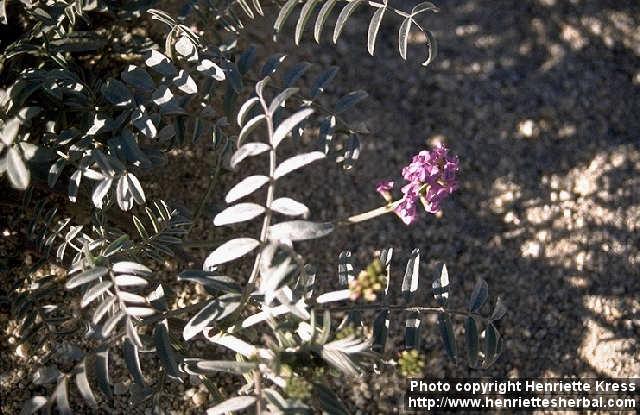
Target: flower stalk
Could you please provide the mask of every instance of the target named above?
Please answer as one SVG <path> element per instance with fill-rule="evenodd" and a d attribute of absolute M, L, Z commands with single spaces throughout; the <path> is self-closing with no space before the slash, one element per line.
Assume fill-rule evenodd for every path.
<path fill-rule="evenodd" d="M 382 215 L 393 212 L 397 207 L 401 201 L 396 201 L 383 206 L 379 207 L 366 212 L 354 215 L 346 219 L 336 222 L 337 226 L 343 226 L 350 225 L 369 220 Z"/>

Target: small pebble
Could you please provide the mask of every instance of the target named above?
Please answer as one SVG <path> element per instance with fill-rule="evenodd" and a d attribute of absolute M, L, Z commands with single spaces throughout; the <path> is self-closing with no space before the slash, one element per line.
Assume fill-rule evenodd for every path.
<path fill-rule="evenodd" d="M 192 396 L 192 400 L 195 405 L 200 406 L 204 404 L 208 401 L 208 396 L 207 392 L 199 391 Z"/>
<path fill-rule="evenodd" d="M 29 354 L 29 348 L 27 344 L 23 343 L 23 344 L 18 345 L 15 352 L 17 356 L 24 359 L 28 358 Z"/>

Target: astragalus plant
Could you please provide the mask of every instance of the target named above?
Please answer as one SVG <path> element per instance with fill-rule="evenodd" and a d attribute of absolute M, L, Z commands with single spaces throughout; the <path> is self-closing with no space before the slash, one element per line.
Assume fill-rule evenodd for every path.
<path fill-rule="evenodd" d="M 459 161 L 444 145 L 420 150 L 401 172 L 403 182 L 389 180 L 370 186 L 384 198 L 380 208 L 331 221 L 317 221 L 305 203 L 281 192 L 282 181 L 295 181 L 299 170 L 329 157 L 356 174 L 364 128 L 351 125 L 346 114 L 368 95 L 359 89 L 336 99 L 322 96 L 339 68 L 318 69 L 308 62 L 290 63 L 283 54 L 273 54 L 257 65 L 261 45 L 245 47 L 244 29 L 259 15 L 276 15 L 274 29 L 281 34 L 288 16 L 301 5 L 294 37 L 300 43 L 307 22 L 316 11 L 314 34 L 318 41 L 334 7 L 340 8 L 332 38 L 335 43 L 348 19 L 361 6 L 374 12 L 368 28 L 368 50 L 372 54 L 384 15 L 399 17 L 398 50 L 405 59 L 410 30 L 423 31 L 428 44 L 427 64 L 435 58 L 435 38 L 417 22 L 423 13 L 438 11 L 434 4 L 425 1 L 404 12 L 385 1 L 290 0 L 283 4 L 254 1 L 187 1 L 177 17 L 151 7 L 154 2 L 133 2 L 118 6 L 106 1 L 4 1 L 0 1 L 0 18 L 6 25 L 21 23 L 11 43 L 2 47 L 2 170 L 13 187 L 25 190 L 25 211 L 30 217 L 29 236 L 35 241 L 40 257 L 36 265 L 15 271 L 26 283 L 12 294 L 12 312 L 21 322 L 22 342 L 44 343 L 53 336 L 74 336 L 78 340 L 62 353 L 67 365 L 49 365 L 38 370 L 35 382 L 52 387 L 25 403 L 24 413 L 55 407 L 61 413 L 73 412 L 69 397 L 72 382 L 90 410 L 108 409 L 114 394 L 111 378 L 114 354 L 120 354 L 131 379 L 128 392 L 132 406 L 149 400 L 162 413 L 166 384 L 197 378 L 212 392 L 211 414 L 248 410 L 258 413 L 348 413 L 345 405 L 331 387 L 368 371 L 398 370 L 402 376 L 420 376 L 425 365 L 420 345 L 422 316 L 435 313 L 445 350 L 453 361 L 459 356 L 453 321 L 463 321 L 468 364 L 476 369 L 490 366 L 498 356 L 503 344 L 494 323 L 506 313 L 499 298 L 491 314 L 479 312 L 488 299 L 488 283 L 479 280 L 464 311 L 448 308 L 450 281 L 444 265 L 432 283 L 433 303 L 428 305 L 420 291 L 420 249 L 398 247 L 407 260 L 403 276 L 392 270 L 392 248 L 373 253 L 369 264 L 357 267 L 349 251 L 335 252 L 338 278 L 317 274 L 312 261 L 295 251 L 298 241 L 317 239 L 373 220 L 390 212 L 402 219 L 397 226 L 411 226 L 423 214 L 436 214 L 457 188 Z M 153 170 L 172 168 L 165 153 L 204 140 L 215 164 L 206 191 L 194 209 L 176 209 L 163 200 L 150 201 L 144 188 L 157 180 Z M 159 264 L 182 250 L 214 243 L 201 268 L 177 271 L 174 279 L 200 285 L 206 295 L 202 302 L 182 308 L 171 307 L 172 286 L 156 277 Z M 215 198 L 229 205 L 210 218 L 210 227 L 231 227 L 226 240 L 198 241 L 192 227 Z M 55 277 L 35 277 L 37 267 L 54 260 L 67 271 L 63 283 L 68 301 L 55 305 L 41 300 L 59 284 Z M 388 332 L 396 323 L 404 324 L 405 346 L 400 351 L 387 348 Z M 224 192 L 218 180 L 221 173 L 238 179 Z M 236 390 L 221 380 L 233 375 L 244 381 Z M 320 281 L 335 281 L 335 291 L 321 292 Z M 234 224 L 254 225 L 254 231 L 234 232 Z M 194 344 L 204 339 L 209 346 L 205 352 Z M 165 35 L 157 40 L 152 32 L 161 30 Z M 396 281 L 401 295 L 393 296 Z"/>

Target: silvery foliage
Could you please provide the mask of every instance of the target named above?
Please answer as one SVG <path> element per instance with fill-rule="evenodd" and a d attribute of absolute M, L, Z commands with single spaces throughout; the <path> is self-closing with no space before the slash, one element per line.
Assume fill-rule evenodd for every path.
<path fill-rule="evenodd" d="M 300 43 L 307 24 L 313 13 L 318 10 L 313 28 L 314 39 L 320 44 L 322 31 L 335 7 L 342 8 L 338 14 L 331 41 L 336 44 L 348 20 L 361 6 L 370 8 L 373 12 L 368 28 L 367 37 L 367 46 L 369 54 L 374 55 L 376 39 L 383 19 L 386 14 L 394 14 L 402 18 L 402 22 L 398 29 L 398 50 L 401 57 L 406 60 L 409 35 L 412 29 L 418 29 L 424 37 L 428 48 L 428 55 L 422 65 L 427 66 L 437 57 L 437 43 L 432 33 L 424 28 L 416 19 L 425 12 L 438 12 L 438 7 L 430 2 L 422 2 L 414 6 L 410 12 L 397 9 L 390 4 L 389 0 L 376 1 L 360 0 L 287 0 L 281 9 L 277 19 L 274 24 L 276 34 L 280 32 L 285 22 L 296 7 L 302 4 L 295 28 L 295 41 L 296 45 Z"/>
<path fill-rule="evenodd" d="M 224 120 L 218 117 L 210 104 L 218 84 L 227 78 L 223 67 L 227 59 L 219 51 L 201 47 L 198 37 L 187 25 L 180 24 L 161 11 L 147 10 L 154 18 L 171 26 L 163 51 L 154 49 L 151 39 L 134 39 L 131 45 L 119 45 L 123 50 L 109 50 L 109 33 L 104 29 L 89 32 L 75 31 L 75 27 L 97 15 L 109 11 L 130 19 L 149 8 L 130 4 L 130 8 L 109 10 L 107 2 L 78 1 L 61 8 L 41 2 L 26 2 L 24 14 L 35 22 L 33 31 L 27 40 L 20 39 L 7 47 L 0 60 L 5 70 L 12 73 L 16 81 L 2 95 L 3 121 L 1 127 L 2 173 L 6 172 L 10 182 L 16 188 L 25 189 L 40 169 L 48 168 L 48 185 L 53 188 L 63 176 L 69 200 L 76 203 L 84 183 L 91 187 L 90 200 L 95 207 L 101 209 L 105 203 L 116 203 L 123 212 L 146 203 L 146 195 L 139 179 L 140 175 L 166 162 L 164 153 L 171 147 L 219 133 Z M 104 79 L 91 77 L 90 73 L 74 71 L 74 56 L 81 54 L 128 54 L 141 55 L 143 64 L 125 64 L 117 76 Z M 43 56 L 42 63 L 16 72 L 13 66 L 24 55 Z"/>
<path fill-rule="evenodd" d="M 69 199 L 75 201 L 78 186 L 83 177 L 96 181 L 103 179 L 105 175 L 90 168 L 94 162 L 90 159 L 106 159 L 92 153 L 106 147 L 111 137 L 102 133 L 112 132 L 115 145 L 121 145 L 116 136 L 125 134 L 121 127 L 125 121 L 124 116 L 114 117 L 117 106 L 124 110 L 130 104 L 129 93 L 118 81 L 92 78 L 91 74 L 75 70 L 78 63 L 73 57 L 90 54 L 129 53 L 145 46 L 145 40 L 135 39 L 127 44 L 118 45 L 117 50 L 109 52 L 108 31 L 103 27 L 92 31 L 79 29 L 94 16 L 110 11 L 116 19 L 130 19 L 141 14 L 140 6 L 110 8 L 102 1 L 51 2 L 39 1 L 8 2 L 3 0 L 0 4 L 0 24 L 16 27 L 19 15 L 25 19 L 27 28 L 23 36 L 6 45 L 0 58 L 0 68 L 10 83 L 1 96 L 2 120 L 0 150 L 3 154 L 0 172 L 6 172 L 10 182 L 16 188 L 25 189 L 36 175 L 41 177 L 45 168 L 50 170 L 49 182 L 52 187 L 66 165 L 75 167 L 69 183 Z M 113 162 L 118 169 L 108 168 L 115 184 L 119 181 L 130 183 L 134 193 L 140 185 L 134 174 L 122 180 L 122 163 Z M 132 137 L 124 137 L 133 152 L 140 150 Z M 138 192 L 137 198 L 142 201 L 145 194 Z M 13 8 L 13 16 L 6 14 Z M 106 191 L 103 183 L 101 192 Z"/>
<path fill-rule="evenodd" d="M 463 317 L 468 360 L 471 367 L 487 367 L 497 359 L 503 344 L 494 324 L 506 311 L 499 298 L 490 317 L 479 312 L 488 297 L 487 284 L 480 279 L 465 310 L 448 309 L 449 281 L 445 266 L 432 284 L 436 307 L 426 307 L 419 290 L 419 251 L 412 252 L 401 286 L 403 301 L 393 303 L 390 248 L 379 254 L 388 278 L 382 297 L 373 303 L 350 302 L 348 284 L 355 276 L 350 252 L 339 254 L 338 290 L 319 294 L 314 268 L 295 249 L 296 242 L 323 237 L 335 230 L 337 222 L 313 222 L 311 209 L 293 196 L 276 196 L 276 187 L 306 167 L 331 157 L 347 171 L 354 168 L 366 128 L 349 124 L 347 112 L 367 97 L 366 91 L 352 91 L 332 102 L 322 96 L 338 72 L 338 67 L 319 69 L 306 62 L 288 62 L 284 54 L 271 55 L 258 67 L 255 47 L 237 50 L 244 26 L 267 11 L 259 0 L 187 1 L 178 18 L 151 7 L 154 1 L 134 1 L 120 8 L 102 0 L 0 2 L 0 24 L 9 24 L 8 3 L 31 23 L 29 34 L 7 46 L 0 57 L 2 69 L 11 68 L 10 84 L 1 97 L 0 171 L 16 189 L 27 189 L 24 208 L 35 213 L 28 231 L 43 259 L 27 271 L 32 272 L 52 255 L 69 270 L 63 286 L 52 276 L 40 278 L 13 298 L 12 311 L 22 322 L 21 340 L 41 343 L 53 337 L 82 333 L 91 341 L 81 347 L 70 342 L 59 354 L 69 363 L 64 371 L 51 365 L 38 369 L 34 382 L 53 386 L 49 396 L 34 396 L 25 403 L 24 413 L 55 407 L 60 413 L 72 413 L 69 395 L 72 382 L 89 408 L 101 408 L 113 399 L 113 355 L 120 354 L 131 380 L 128 393 L 133 404 L 150 399 L 158 412 L 163 409 L 162 391 L 167 382 L 183 382 L 188 376 L 199 378 L 219 402 L 208 410 L 209 415 L 252 409 L 273 413 L 325 411 L 329 413 L 348 413 L 346 407 L 329 387 L 313 378 L 313 369 L 357 377 L 368 369 L 383 370 L 394 360 L 387 339 L 396 312 L 405 314 L 405 348 L 420 348 L 420 327 L 424 313 L 436 313 L 446 353 L 454 360 L 458 354 L 452 319 Z M 243 165 L 264 162 L 268 167 L 262 174 L 246 175 L 225 193 L 226 207 L 213 217 L 214 226 L 227 227 L 241 222 L 262 223 L 255 233 L 231 237 L 208 254 L 202 269 L 182 270 L 176 279 L 201 285 L 208 299 L 182 309 L 170 308 L 171 289 L 158 281 L 157 264 L 174 255 L 183 255 L 183 242 L 192 225 L 185 214 L 162 201 L 150 201 L 142 183 L 153 180 L 145 173 L 165 164 L 166 150 L 210 136 L 220 169 L 239 170 Z M 335 5 L 342 5 L 332 38 L 335 44 L 350 16 L 362 5 L 374 10 L 368 33 L 368 50 L 372 55 L 382 18 L 392 13 L 402 17 L 398 40 L 400 55 L 405 58 L 410 30 L 422 31 L 430 49 L 426 65 L 436 56 L 435 38 L 416 21 L 420 13 L 438 11 L 432 3 L 421 3 L 408 12 L 393 8 L 385 1 L 290 0 L 277 7 L 275 30 L 280 33 L 288 16 L 301 4 L 294 40 L 298 43 L 311 16 L 318 9 L 314 32 L 317 41 Z M 46 180 L 51 188 L 64 188 L 69 201 L 87 207 L 90 222 L 60 215 L 68 213 L 46 199 L 32 203 L 31 184 Z M 145 14 L 166 27 L 168 33 L 160 47 L 144 36 L 121 45 L 108 36 L 127 35 L 127 27 L 118 23 L 135 24 Z M 117 53 L 138 56 L 112 76 L 78 70 L 80 57 L 102 56 L 107 59 Z M 296 379 L 310 378 L 314 396 L 304 402 L 287 395 L 286 365 Z M 215 384 L 220 374 L 243 376 L 247 384 L 225 401 Z M 200 358 L 193 350 L 194 339 L 204 339 L 219 347 L 216 359 Z M 77 294 L 78 308 L 51 303 L 51 294 L 59 290 Z M 79 30 L 106 13 L 115 18 L 114 27 Z M 370 335 L 336 336 L 345 327 L 371 328 Z M 252 262 L 250 276 L 232 275 L 235 263 Z M 210 30 L 197 34 L 186 21 L 191 17 Z M 316 137 L 312 145 L 302 149 L 302 137 Z M 21 64 L 23 55 L 37 60 L 38 64 Z M 172 322 L 187 314 L 179 328 Z M 201 213 L 207 194 L 194 215 Z"/>
<path fill-rule="evenodd" d="M 43 407 L 56 407 L 59 412 L 71 413 L 68 382 L 73 382 L 88 407 L 97 409 L 99 405 L 98 390 L 108 399 L 113 398 L 113 389 L 110 379 L 111 366 L 110 355 L 121 353 L 132 381 L 129 391 L 134 404 L 156 395 L 163 384 L 151 385 L 142 372 L 141 353 L 154 352 L 167 369 L 166 376 L 177 376 L 177 371 L 169 371 L 177 366 L 169 345 L 170 337 L 166 320 L 161 314 L 169 309 L 163 285 L 159 284 L 154 272 L 142 262 L 162 261 L 175 254 L 190 223 L 177 211 L 161 201 L 148 204 L 140 217 L 132 214 L 132 226 L 138 235 L 131 235 L 105 223 L 105 217 L 99 212 L 94 212 L 90 225 L 69 225 L 70 219 L 58 219 L 54 208 L 48 208 L 43 202 L 37 203 L 38 214 L 29 230 L 30 236 L 39 243 L 38 248 L 45 254 L 57 247 L 54 254 L 61 263 L 70 263 L 67 280 L 62 287 L 53 276 L 40 278 L 12 299 L 12 314 L 22 322 L 19 335 L 22 341 L 38 345 L 51 341 L 52 337 L 64 339 L 82 333 L 94 347 L 86 351 L 70 342 L 69 349 L 60 351 L 60 357 L 71 370 L 63 371 L 51 366 L 39 369 L 34 382 L 45 385 L 52 383 L 56 385 L 50 396 L 35 396 L 26 403 L 23 412 L 31 413 Z M 79 309 L 53 303 L 50 297 L 65 290 L 79 293 Z M 151 337 L 140 335 L 142 326 L 150 327 Z M 32 268 L 34 272 L 42 264 L 35 264 Z M 56 376 L 39 376 L 45 372 Z"/>
<path fill-rule="evenodd" d="M 468 309 L 463 311 L 448 309 L 451 282 L 445 265 L 432 285 L 437 307 L 425 307 L 419 299 L 420 252 L 414 249 L 407 264 L 401 287 L 403 302 L 392 304 L 389 289 L 392 278 L 390 268 L 393 250 L 389 249 L 380 253 L 380 261 L 386 269 L 386 285 L 381 301 L 355 305 L 350 300 L 350 290 L 346 288 L 318 295 L 316 282 L 319 278 L 312 267 L 294 250 L 294 243 L 323 237 L 335 230 L 335 222 L 317 222 L 309 220 L 310 211 L 302 202 L 286 197 L 274 198 L 276 187 L 290 173 L 324 158 L 323 152 L 313 151 L 291 156 L 283 161 L 278 159 L 278 148 L 287 141 L 291 128 L 314 114 L 307 108 L 294 108 L 285 115 L 286 101 L 292 92 L 286 89 L 269 99 L 266 91 L 271 80 L 268 76 L 256 84 L 255 93 L 243 106 L 255 105 L 259 110 L 248 120 L 238 117 L 243 130 L 250 129 L 231 158 L 231 166 L 235 168 L 249 158 L 266 158 L 268 169 L 263 176 L 248 176 L 232 186 L 225 199 L 231 205 L 215 216 L 214 225 L 223 226 L 262 219 L 256 236 L 239 236 L 224 242 L 209 254 L 203 265 L 203 271 L 189 270 L 180 277 L 214 289 L 231 282 L 225 272 L 231 263 L 253 256 L 252 270 L 243 289 L 229 290 L 205 303 L 184 327 L 183 338 L 188 340 L 200 335 L 215 344 L 227 347 L 240 361 L 191 358 L 185 360 L 185 369 L 189 374 L 213 375 L 217 372 L 233 372 L 245 375 L 247 385 L 240 394 L 210 409 L 208 413 L 220 413 L 253 407 L 260 413 L 263 403 L 270 412 L 280 413 L 292 410 L 312 413 L 312 405 L 330 413 L 346 413 L 345 406 L 336 395 L 317 381 L 313 382 L 314 398 L 309 403 L 283 397 L 288 380 L 281 375 L 283 365 L 292 366 L 296 376 L 304 377 L 308 362 L 337 371 L 344 376 L 358 376 L 368 369 L 377 370 L 384 364 L 392 311 L 405 311 L 405 348 L 420 348 L 420 327 L 424 313 L 435 313 L 446 353 L 455 362 L 458 354 L 452 319 L 462 315 L 465 319 L 465 339 L 469 365 L 475 368 L 486 368 L 495 362 L 502 348 L 502 340 L 494 325 L 507 311 L 499 298 L 490 317 L 479 313 L 488 298 L 488 285 L 482 280 L 478 281 L 469 301 Z M 348 313 L 337 329 L 349 325 L 360 327 L 366 325 L 362 315 L 364 311 L 374 311 L 371 336 L 338 338 L 331 322 L 336 313 Z M 355 275 L 350 252 L 340 254 L 338 278 L 340 284 L 348 287 Z M 268 342 L 250 342 L 251 332 L 256 324 L 271 329 Z M 260 191 L 264 194 L 264 202 L 256 203 L 239 201 Z M 263 141 L 248 141 L 249 136 L 267 138 Z M 254 309 L 254 313 L 242 314 L 245 309 Z M 262 134 L 257 133 L 257 123 L 262 127 Z"/>

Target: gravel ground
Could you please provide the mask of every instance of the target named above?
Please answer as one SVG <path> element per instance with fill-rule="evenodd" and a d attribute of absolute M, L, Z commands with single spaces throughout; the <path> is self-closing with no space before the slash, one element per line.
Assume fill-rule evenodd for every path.
<path fill-rule="evenodd" d="M 364 266 L 372 250 L 391 245 L 400 249 L 396 266 L 399 279 L 411 247 L 422 249 L 426 279 L 431 280 L 436 264 L 445 262 L 454 281 L 454 303 L 463 306 L 478 276 L 488 281 L 492 300 L 501 295 L 511 310 L 499 325 L 507 343 L 505 353 L 490 371 L 480 372 L 444 363 L 437 338 L 429 335 L 425 346 L 434 350 L 429 374 L 453 376 L 637 376 L 640 372 L 640 354 L 637 340 L 640 333 L 640 235 L 640 139 L 640 4 L 633 2 L 539 0 L 535 1 L 450 1 L 439 4 L 442 13 L 424 19 L 439 41 L 439 57 L 427 70 L 419 66 L 423 46 L 412 44 L 406 65 L 397 57 L 395 25 L 384 26 L 373 59 L 365 53 L 366 17 L 359 15 L 362 23 L 350 25 L 336 49 L 309 43 L 303 58 L 342 65 L 336 91 L 363 87 L 371 96 L 361 107 L 373 136 L 366 138 L 358 171 L 352 178 L 330 168 L 315 177 L 314 198 L 317 215 L 329 218 L 375 207 L 381 201 L 372 189 L 378 179 L 397 176 L 412 154 L 434 142 L 446 142 L 461 159 L 460 189 L 445 206 L 442 217 L 429 217 L 408 228 L 392 215 L 331 236 L 325 246 L 354 250 Z"/>
<path fill-rule="evenodd" d="M 316 253 L 313 258 L 331 286 L 338 252 L 349 248 L 364 266 L 374 250 L 389 246 L 396 247 L 395 274 L 399 280 L 411 248 L 422 249 L 424 289 L 438 265 L 445 262 L 454 281 L 452 306 L 463 307 L 478 276 L 489 282 L 491 303 L 500 294 L 510 310 L 498 326 L 505 339 L 505 352 L 490 370 L 478 371 L 446 362 L 432 319 L 425 319 L 423 345 L 428 357 L 428 376 L 472 376 L 555 377 L 560 376 L 637 377 L 640 372 L 640 271 L 640 138 L 640 5 L 635 1 L 544 0 L 483 2 L 450 0 L 439 4 L 442 13 L 423 19 L 439 40 L 440 52 L 436 62 L 426 69 L 418 65 L 424 51 L 419 37 L 413 35 L 407 63 L 401 61 L 396 49 L 397 23 L 384 22 L 373 58 L 366 53 L 366 15 L 359 13 L 347 27 L 337 46 L 316 45 L 307 40 L 299 50 L 288 44 L 278 50 L 294 51 L 295 58 L 342 67 L 330 95 L 361 88 L 370 92 L 355 118 L 365 120 L 373 135 L 364 138 L 360 162 L 353 175 L 346 175 L 330 163 L 311 169 L 297 182 L 288 184 L 312 209 L 312 219 L 332 219 L 376 207 L 381 202 L 373 187 L 377 180 L 397 176 L 412 154 L 436 141 L 446 142 L 461 159 L 460 189 L 445 205 L 443 215 L 426 217 L 408 228 L 392 215 L 336 233 L 318 243 L 300 246 L 303 251 Z M 14 413 L 24 394 L 25 363 L 10 336 L 15 323 L 0 313 L 0 324 L 3 330 L 1 387 L 2 403 L 3 412 Z M 356 382 L 342 392 L 365 413 L 386 413 L 397 410 L 399 379 L 382 377 Z M 184 181 L 207 174 L 207 153 L 198 148 L 170 158 L 176 168 L 166 175 L 180 189 Z M 207 185 L 202 180 L 168 201 L 192 206 Z M 184 403 L 180 397 L 174 411 L 201 411 L 194 400 Z M 198 239 L 211 239 L 210 221 L 194 228 Z M 172 264 L 167 264 L 167 279 L 175 275 Z M 225 178 L 220 185 L 226 189 L 234 178 Z M 155 189 L 160 196 L 167 197 L 167 189 Z M 400 347 L 402 339 L 398 336 L 391 348 Z M 212 211 L 222 206 L 222 200 L 215 200 Z M 282 38 L 293 38 L 291 26 Z"/>

